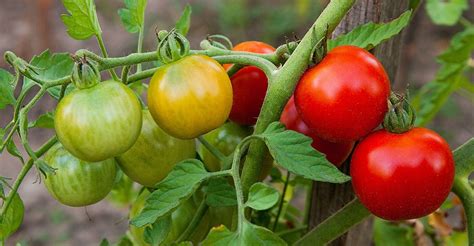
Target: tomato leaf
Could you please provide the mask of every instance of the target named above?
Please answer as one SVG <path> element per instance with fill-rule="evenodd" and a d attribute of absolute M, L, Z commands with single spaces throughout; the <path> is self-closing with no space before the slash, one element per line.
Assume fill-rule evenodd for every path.
<path fill-rule="evenodd" d="M 103 241 L 101 241 L 99 246 L 109 246 L 110 245 L 109 241 L 105 238 L 103 239 L 101 240 Z"/>
<path fill-rule="evenodd" d="M 274 206 L 278 202 L 279 198 L 279 192 L 272 187 L 260 182 L 253 184 L 250 188 L 249 193 L 249 197 L 245 205 L 245 206 L 250 207 L 256 210 L 266 210 Z"/>
<path fill-rule="evenodd" d="M 23 220 L 24 212 L 24 206 L 23 202 L 18 194 L 19 193 L 15 193 L 10 204 L 5 213 L 0 219 L 0 240 L 4 241 L 5 240 L 18 229 L 21 224 Z"/>
<path fill-rule="evenodd" d="M 412 12 L 410 11 L 406 11 L 401 15 L 397 18 L 389 22 L 385 23 L 375 23 L 371 22 L 357 27 L 348 33 L 340 36 L 334 39 L 328 40 L 328 51 L 338 46 L 345 45 L 352 45 L 360 47 L 369 50 L 373 48 L 383 42 L 400 33 L 403 28 L 408 25 Z"/>
<path fill-rule="evenodd" d="M 454 25 L 458 22 L 461 17 L 463 12 L 469 8 L 467 0 L 427 0 L 425 6 L 429 17 L 431 18 L 432 22 L 438 25 L 446 25 L 450 26 Z"/>
<path fill-rule="evenodd" d="M 10 73 L 3 69 L 0 69 L 0 109 L 4 109 L 7 105 L 14 105 L 16 101 L 14 97 L 14 89 L 15 89 L 13 84 L 14 78 L 14 76 L 10 74 Z"/>
<path fill-rule="evenodd" d="M 209 177 L 211 174 L 206 171 L 202 162 L 195 159 L 189 159 L 181 162 L 175 166 L 165 179 L 156 185 L 156 190 L 148 196 L 146 203 L 141 213 L 131 220 L 131 224 L 138 227 L 141 227 L 147 224 L 151 224 L 161 217 L 169 214 L 184 201 L 191 196 L 194 191 L 198 188 L 202 181 Z"/>
<path fill-rule="evenodd" d="M 13 156 L 18 158 L 23 164 L 24 162 L 24 160 L 22 155 L 16 146 L 16 145 L 13 140 L 14 139 L 11 139 L 7 142 L 6 147 L 8 152 Z"/>
<path fill-rule="evenodd" d="M 39 68 L 34 71 L 38 74 L 35 77 L 46 80 L 53 80 L 62 78 L 71 74 L 73 67 L 74 63 L 69 54 L 67 53 L 51 53 L 48 49 L 39 55 L 33 57 L 30 63 L 33 66 Z M 53 98 L 58 99 L 60 94 L 61 86 L 54 86 L 56 87 L 49 88 L 48 92 Z M 35 82 L 28 78 L 25 78 L 22 90 L 24 90 L 28 87 L 33 85 Z M 66 92 L 70 92 L 74 88 L 71 84 L 67 89 Z"/>
<path fill-rule="evenodd" d="M 235 190 L 233 186 L 229 184 L 228 180 L 223 177 L 218 177 L 210 179 L 207 189 L 206 203 L 210 206 L 216 207 L 229 206 L 233 206 L 237 204 L 237 200 Z"/>
<path fill-rule="evenodd" d="M 324 155 L 318 152 L 313 148 L 311 147 L 312 139 L 302 134 L 290 130 L 286 130 L 283 124 L 279 122 L 272 122 L 262 134 L 258 135 L 267 145 L 271 154 L 277 163 L 291 172 L 312 180 L 334 183 L 343 183 L 349 181 L 350 177 L 341 172 L 332 164 L 326 159 Z"/>
<path fill-rule="evenodd" d="M 458 89 L 460 84 L 464 82 L 470 83 L 463 75 L 464 71 L 468 65 L 467 62 L 471 55 L 471 53 L 474 49 L 474 28 L 471 27 L 455 35 L 452 39 L 449 47 L 442 54 L 437 57 L 437 61 L 441 64 L 441 66 L 436 75 L 435 79 L 422 87 L 412 101 L 412 105 L 416 111 L 416 116 L 417 116 L 415 124 L 418 126 L 423 126 L 429 123 L 439 111 L 452 93 Z"/>
<path fill-rule="evenodd" d="M 54 116 L 53 112 L 47 112 L 47 113 L 40 115 L 37 119 L 33 121 L 28 123 L 28 127 L 31 128 L 37 127 L 38 128 L 54 128 Z"/>
<path fill-rule="evenodd" d="M 191 6 L 188 4 L 187 4 L 181 15 L 180 19 L 177 22 L 175 26 L 176 30 L 181 34 L 185 36 L 188 32 L 190 27 L 191 18 L 192 10 Z"/>
<path fill-rule="evenodd" d="M 376 218 L 374 224 L 373 236 L 374 242 L 376 246 L 390 246 L 405 245 L 409 246 L 414 245 L 414 232 L 413 228 L 411 228 L 404 226 L 400 226 L 391 222 Z"/>
<path fill-rule="evenodd" d="M 165 240 L 171 229 L 172 222 L 171 220 L 171 216 L 169 215 L 165 217 L 154 222 L 151 227 L 146 227 L 144 233 L 144 241 L 152 245 L 159 245 Z"/>
<path fill-rule="evenodd" d="M 206 238 L 202 243 L 203 246 L 213 245 L 214 246 L 232 246 L 245 245 L 274 246 L 287 245 L 285 241 L 284 241 L 271 231 L 266 228 L 255 225 L 245 220 L 243 225 L 242 232 L 232 232 L 227 229 L 224 225 L 217 227 L 212 228 L 210 232 Z"/>
<path fill-rule="evenodd" d="M 135 33 L 144 27 L 145 12 L 147 3 L 147 0 L 124 0 L 126 8 L 119 9 L 118 14 L 123 24 L 127 31 L 131 33 Z"/>
<path fill-rule="evenodd" d="M 94 35 L 98 35 L 102 32 L 99 24 L 96 12 L 96 8 L 93 0 L 62 0 L 63 4 L 66 9 L 68 13 L 61 15 L 61 19 L 65 25 L 67 29 L 67 33 L 73 38 L 77 40 L 85 40 L 89 38 Z"/>
<path fill-rule="evenodd" d="M 467 177 L 474 169 L 474 138 L 472 138 L 459 147 L 453 152 L 454 156 L 454 159 L 456 167 L 455 172 L 456 170 L 456 176 L 463 177 Z"/>

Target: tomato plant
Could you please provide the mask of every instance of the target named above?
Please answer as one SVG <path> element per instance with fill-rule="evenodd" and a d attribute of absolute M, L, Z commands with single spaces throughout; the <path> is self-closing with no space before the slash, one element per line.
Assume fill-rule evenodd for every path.
<path fill-rule="evenodd" d="M 131 89 L 121 83 L 113 81 L 105 81 L 91 87 L 73 91 L 62 99 L 57 106 L 54 121 L 55 130 L 59 140 L 68 151 L 78 158 L 90 162 L 102 161 L 121 154 L 128 150 L 136 141 L 140 132 L 142 121 L 140 103 Z"/>
<path fill-rule="evenodd" d="M 304 123 L 296 109 L 294 101 L 294 97 L 292 96 L 286 105 L 282 113 L 280 120 L 286 127 L 287 129 L 296 131 L 307 136 L 312 138 L 312 147 L 324 154 L 325 154 L 327 159 L 336 166 L 340 166 L 347 158 L 350 154 L 354 146 L 354 142 L 352 141 L 335 143 L 327 141 L 319 137 L 313 132 L 309 129 L 307 125 Z"/>
<path fill-rule="evenodd" d="M 247 66 L 242 68 L 232 75 L 231 78 L 233 93 L 233 105 L 229 116 L 230 120 L 242 125 L 254 125 L 258 117 L 267 90 L 268 80 L 264 72 L 260 69 L 254 66 Z M 265 43 L 256 41 L 247 41 L 237 44 L 232 50 L 237 51 L 241 51 L 265 54 L 274 53 L 275 48 Z M 230 68 L 230 65 L 225 64 L 226 69 Z"/>
<path fill-rule="evenodd" d="M 301 78 L 295 91 L 295 104 L 303 120 L 317 135 L 326 140 L 335 142 L 354 141 L 366 135 L 381 123 L 388 108 L 387 103 L 390 91 L 390 85 L 388 77 L 381 63 L 371 54 L 365 50 L 354 46 L 339 46 L 330 51 L 319 64 L 307 70 Z"/>
<path fill-rule="evenodd" d="M 78 207 L 90 205 L 102 200 L 111 190 L 115 181 L 116 171 L 116 163 L 113 158 L 98 162 L 92 163 L 81 160 L 77 158 L 70 153 L 60 144 L 56 144 L 44 155 L 44 161 L 53 168 L 57 169 L 54 174 L 50 174 L 45 180 L 45 184 L 49 192 L 55 199 L 64 204 L 69 206 Z"/>
<path fill-rule="evenodd" d="M 221 65 L 211 58 L 201 55 L 190 55 L 178 61 L 166 65 L 159 68 L 153 76 L 150 82 L 150 86 L 148 92 L 148 104 L 151 114 L 159 126 L 166 132 L 172 136 L 183 139 L 191 139 L 208 132 L 222 125 L 228 119 L 232 104 L 232 87 L 229 78 Z"/>
<path fill-rule="evenodd" d="M 391 133 L 386 130 L 380 130 L 371 134 L 361 141 L 355 149 L 351 162 L 351 169 L 352 183 L 356 194 L 364 205 L 375 215 L 388 220 L 404 220 L 418 218 L 429 214 L 437 210 L 447 197 L 453 184 L 454 172 L 454 160 L 450 149 L 445 140 L 436 133 L 426 128 L 415 128 L 403 133 Z"/>
<path fill-rule="evenodd" d="M 148 110 L 143 110 L 143 123 L 140 135 L 134 145 L 128 151 L 121 155 L 116 157 L 116 159 L 124 173 L 136 182 L 148 187 L 151 187 L 160 181 L 170 172 L 174 165 L 181 161 L 195 156 L 195 144 L 194 140 L 182 140 L 170 136 L 157 126 L 150 114 Z"/>

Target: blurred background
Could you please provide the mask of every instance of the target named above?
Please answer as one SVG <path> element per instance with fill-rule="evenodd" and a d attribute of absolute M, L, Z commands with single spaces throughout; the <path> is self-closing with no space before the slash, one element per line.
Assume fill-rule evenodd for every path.
<path fill-rule="evenodd" d="M 193 48 L 198 48 L 199 42 L 209 34 L 225 34 L 236 44 L 246 40 L 260 40 L 276 46 L 296 37 L 302 37 L 328 1 L 304 0 L 201 0 L 197 1 L 165 0 L 149 0 L 146 17 L 146 26 L 144 51 L 154 50 L 156 45 L 155 30 L 168 29 L 174 25 L 186 3 L 191 3 L 193 12 L 191 28 L 188 36 Z M 31 171 L 19 191 L 26 208 L 24 222 L 17 233 L 10 238 L 6 245 L 12 245 L 16 242 L 24 242 L 30 245 L 97 245 L 103 237 L 115 242 L 127 229 L 127 207 L 121 207 L 109 201 L 104 201 L 86 208 L 72 208 L 61 205 L 49 196 L 44 186 L 39 181 L 37 171 Z M 65 10 L 60 1 L 54 0 L 2 0 L 0 11 L 0 53 L 10 50 L 27 60 L 49 48 L 52 52 L 65 52 L 74 53 L 77 49 L 85 48 L 100 53 L 95 39 L 79 42 L 69 37 L 60 19 Z M 404 34 L 405 43 L 397 81 L 392 81 L 396 90 L 404 91 L 407 85 L 414 90 L 433 79 L 439 66 L 434 58 L 447 47 L 452 36 L 459 31 L 460 27 L 441 27 L 433 24 L 422 6 Z M 429 126 L 446 138 L 453 149 L 474 135 L 474 99 L 457 94 L 453 94 L 436 118 Z M 132 52 L 136 49 L 137 36 L 127 33 L 121 24 L 116 11 L 124 5 L 122 0 L 95 0 L 107 50 L 111 56 L 122 56 Z M 11 157 L 6 151 L 0 157 L 0 176 L 15 178 L 21 166 L 20 161 Z M 32 111 L 29 117 L 34 119 L 41 114 L 54 109 L 55 101 L 46 96 Z M 50 130 L 34 129 L 29 135 L 34 148 L 38 147 L 54 133 Z M 0 112 L 0 126 L 5 126 L 10 120 L 12 115 L 11 106 Z M 2 59 L 0 63 L 0 67 L 12 71 Z M 471 11 L 466 18 L 473 20 L 473 12 Z M 474 81 L 474 75 L 470 73 L 470 82 Z"/>

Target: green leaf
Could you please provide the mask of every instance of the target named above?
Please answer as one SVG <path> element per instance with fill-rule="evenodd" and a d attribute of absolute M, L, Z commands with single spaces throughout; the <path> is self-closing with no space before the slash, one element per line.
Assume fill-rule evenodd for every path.
<path fill-rule="evenodd" d="M 218 177 L 210 179 L 207 189 L 206 203 L 210 206 L 214 207 L 233 206 L 237 204 L 237 200 L 235 190 L 233 186 L 229 184 L 228 180 L 223 177 Z"/>
<path fill-rule="evenodd" d="M 85 40 L 89 38 L 94 35 L 98 35 L 102 33 L 97 17 L 95 5 L 93 0 L 62 0 L 63 4 L 67 10 L 68 14 L 61 15 L 61 19 L 65 25 L 67 29 L 67 33 L 73 38 L 77 40 Z"/>
<path fill-rule="evenodd" d="M 6 146 L 7 150 L 11 155 L 16 157 L 20 159 L 23 164 L 24 162 L 24 160 L 22 155 L 16 146 L 16 145 L 13 140 L 14 139 L 10 139 L 7 143 Z"/>
<path fill-rule="evenodd" d="M 462 15 L 463 11 L 469 8 L 467 0 L 427 0 L 425 7 L 427 12 L 433 23 L 440 25 L 446 25 L 451 26 L 456 24 L 459 20 Z"/>
<path fill-rule="evenodd" d="M 456 176 L 463 177 L 467 177 L 474 169 L 474 138 L 469 139 L 469 140 L 459 147 L 453 152 L 454 156 L 454 159 L 456 167 L 455 172 L 456 170 Z"/>
<path fill-rule="evenodd" d="M 144 27 L 145 9 L 146 11 L 147 0 L 124 0 L 125 5 L 126 7 L 118 10 L 118 14 L 123 24 L 127 31 L 131 33 L 135 33 Z"/>
<path fill-rule="evenodd" d="M 171 217 L 170 215 L 160 219 L 153 223 L 151 227 L 146 227 L 144 233 L 144 241 L 152 245 L 159 245 L 165 240 L 169 233 L 171 229 L 171 223 L 172 225 Z"/>
<path fill-rule="evenodd" d="M 24 212 L 24 206 L 23 202 L 18 194 L 19 193 L 15 193 L 10 204 L 5 213 L 3 217 L 0 217 L 0 240 L 5 240 L 18 229 L 21 224 L 23 220 Z"/>
<path fill-rule="evenodd" d="M 13 85 L 14 76 L 5 70 L 0 68 L 0 110 L 5 108 L 8 105 L 14 105 L 16 101 L 14 97 L 14 89 L 15 89 Z"/>
<path fill-rule="evenodd" d="M 284 125 L 279 122 L 272 122 L 262 134 L 258 135 L 267 145 L 271 154 L 276 162 L 291 172 L 312 180 L 334 183 L 343 183 L 349 181 L 350 177 L 341 172 L 332 164 L 326 160 L 325 156 L 311 147 L 312 139 L 302 134 L 289 130 L 285 130 Z"/>
<path fill-rule="evenodd" d="M 103 239 L 102 239 L 101 243 L 100 241 L 100 246 L 109 246 L 110 244 L 106 238 L 105 238 Z"/>
<path fill-rule="evenodd" d="M 202 162 L 195 159 L 189 159 L 183 161 L 176 165 L 164 180 L 157 184 L 155 191 L 148 196 L 146 203 L 141 213 L 130 221 L 132 225 L 139 227 L 141 227 L 147 224 L 151 224 L 163 216 L 169 214 L 184 201 L 191 196 L 194 191 L 198 188 L 202 181 L 209 177 L 211 174 L 206 171 Z"/>
<path fill-rule="evenodd" d="M 376 246 L 394 246 L 403 245 L 409 246 L 414 245 L 414 232 L 413 228 L 398 225 L 390 222 L 375 218 L 373 236 L 374 242 Z"/>
<path fill-rule="evenodd" d="M 274 206 L 278 202 L 279 198 L 279 192 L 272 187 L 265 184 L 261 182 L 259 182 L 252 185 L 249 191 L 249 197 L 245 205 L 252 208 L 256 210 L 266 210 Z"/>
<path fill-rule="evenodd" d="M 46 80 L 53 80 L 62 78 L 71 74 L 74 63 L 69 54 L 67 53 L 51 53 L 48 49 L 39 55 L 32 58 L 30 64 L 40 69 L 34 70 L 39 74 L 34 77 Z M 54 86 L 56 87 L 49 88 L 48 92 L 53 98 L 58 99 L 60 94 L 61 86 Z M 35 82 L 25 77 L 24 81 L 23 90 L 28 87 L 33 85 Z M 71 84 L 66 91 L 67 92 L 71 91 L 74 88 Z"/>
<path fill-rule="evenodd" d="M 31 128 L 37 127 L 38 128 L 54 128 L 54 116 L 53 112 L 48 112 L 46 113 L 41 115 L 34 121 L 28 123 L 28 127 Z"/>
<path fill-rule="evenodd" d="M 441 66 L 436 75 L 435 79 L 422 87 L 412 101 L 412 105 L 416 111 L 417 118 L 415 124 L 418 126 L 423 126 L 429 123 L 436 115 L 445 103 L 451 94 L 458 89 L 461 84 L 465 82 L 469 83 L 463 75 L 464 71 L 468 64 L 467 63 L 474 48 L 474 28 L 471 27 L 455 35 L 452 39 L 449 47 L 441 54 L 437 57 L 437 61 L 441 64 Z"/>
<path fill-rule="evenodd" d="M 245 245 L 274 246 L 287 245 L 285 241 L 284 241 L 271 231 L 266 228 L 255 225 L 245 220 L 243 224 L 242 232 L 241 233 L 229 231 L 224 225 L 217 227 L 212 228 L 210 232 L 206 238 L 202 243 L 203 246 L 236 246 Z"/>
<path fill-rule="evenodd" d="M 188 4 L 187 4 L 181 15 L 180 19 L 177 22 L 175 26 L 176 29 L 178 33 L 180 33 L 185 36 L 188 32 L 190 27 L 191 18 L 192 10 L 191 6 Z"/>
<path fill-rule="evenodd" d="M 334 39 L 328 40 L 328 51 L 338 46 L 345 45 L 352 45 L 360 47 L 369 50 L 373 48 L 383 42 L 400 33 L 403 28 L 409 23 L 411 15 L 411 11 L 407 11 L 401 15 L 397 18 L 387 23 L 375 23 L 371 22 L 357 27 L 350 32 L 346 34 L 340 36 Z"/>

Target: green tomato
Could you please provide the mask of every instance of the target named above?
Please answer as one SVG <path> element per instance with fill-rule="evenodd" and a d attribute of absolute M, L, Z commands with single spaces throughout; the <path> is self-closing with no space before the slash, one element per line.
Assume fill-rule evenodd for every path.
<path fill-rule="evenodd" d="M 192 220 L 197 208 L 192 198 L 190 198 L 178 207 L 171 215 L 171 226 L 169 234 L 163 242 L 162 245 L 169 245 L 177 240 L 187 227 Z M 209 228 L 209 216 L 205 215 L 203 218 L 196 231 L 191 235 L 190 240 L 196 244 L 206 236 Z M 146 199 L 150 193 L 146 188 L 137 198 L 130 210 L 129 218 L 132 219 L 140 213 L 144 206 Z M 145 242 L 143 235 L 146 227 L 136 227 L 131 224 L 129 230 L 136 245 L 145 246 L 150 245 Z"/>
<path fill-rule="evenodd" d="M 135 142 L 139 135 L 142 123 L 141 106 L 133 91 L 121 83 L 113 81 L 104 81 L 92 87 L 73 91 L 62 99 L 57 107 L 55 115 L 55 129 L 59 140 L 69 152 L 78 158 L 86 161 L 93 162 L 105 160 L 121 154 L 128 150 Z"/>
<path fill-rule="evenodd" d="M 85 206 L 96 203 L 104 198 L 111 190 L 114 184 L 116 173 L 116 163 L 114 159 L 108 159 L 104 161 L 92 163 L 80 160 L 68 152 L 62 145 L 58 143 L 51 148 L 44 156 L 44 161 L 57 170 L 55 174 L 46 176 L 45 184 L 50 194 L 58 201 L 66 205 L 76 207 Z"/>
<path fill-rule="evenodd" d="M 183 140 L 172 137 L 166 133 L 156 124 L 148 110 L 143 110 L 143 123 L 139 137 L 133 146 L 126 152 L 116 158 L 125 174 L 135 181 L 147 187 L 151 187 L 166 177 L 166 176 L 176 164 L 183 160 L 195 157 L 195 140 Z"/>

